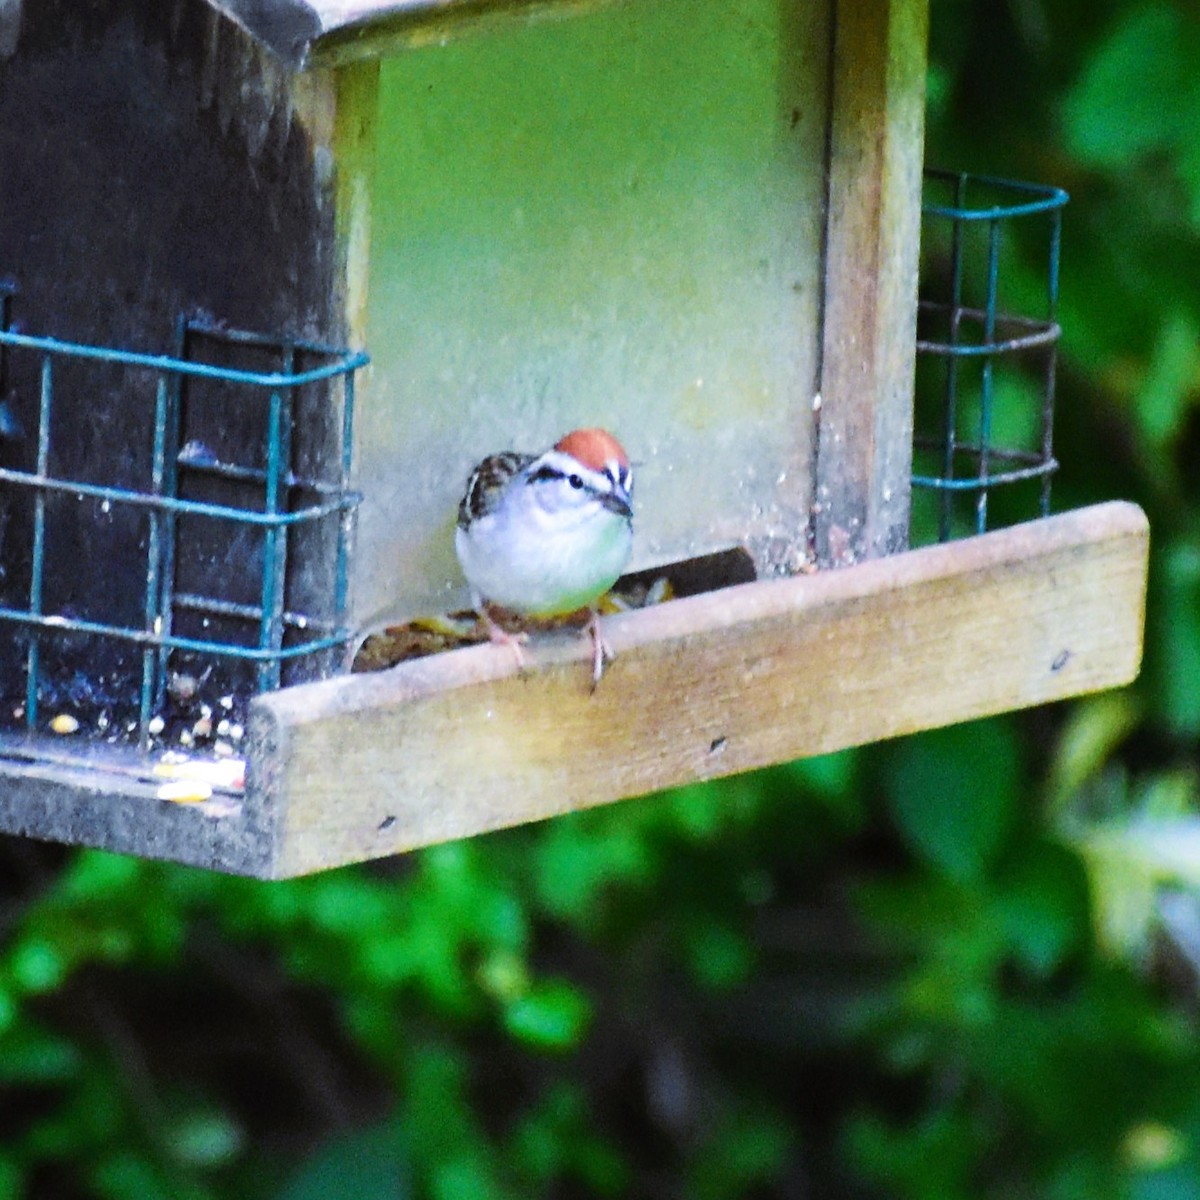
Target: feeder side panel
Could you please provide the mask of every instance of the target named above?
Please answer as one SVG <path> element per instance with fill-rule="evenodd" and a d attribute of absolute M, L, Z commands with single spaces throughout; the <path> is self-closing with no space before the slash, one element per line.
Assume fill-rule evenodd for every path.
<path fill-rule="evenodd" d="M 19 40 L 0 71 L 0 171 L 4 219 L 0 226 L 0 273 L 16 279 L 15 320 L 20 329 L 75 341 L 159 354 L 178 352 L 178 318 L 199 312 L 230 326 L 338 342 L 345 335 L 335 225 L 335 79 L 329 72 L 298 78 L 218 12 L 193 0 L 97 0 L 86 5 L 52 0 L 23 7 Z M 149 489 L 155 384 L 150 372 L 110 365 L 70 363 L 55 367 L 49 472 L 56 477 L 140 490 Z M 136 627 L 142 619 L 147 538 L 145 512 L 67 494 L 48 497 L 43 610 Z M 261 552 L 251 533 L 199 522 L 191 532 L 180 529 L 177 587 L 237 603 L 255 602 Z M 264 400 L 220 395 L 200 388 L 187 407 L 182 437 L 223 458 L 259 467 L 264 456 Z M 65 641 L 45 665 L 48 690 L 126 688 L 136 672 L 136 649 Z M 0 601 L 21 608 L 29 598 L 32 496 L 0 495 Z M 10 400 L 21 434 L 0 442 L 0 465 L 29 470 L 36 464 L 40 364 L 34 354 L 10 355 Z M 339 426 L 324 393 L 311 388 L 297 398 L 293 452 L 302 468 L 320 467 L 335 445 Z M 259 507 L 262 499 L 237 496 L 220 480 L 197 488 L 194 498 Z M 249 369 L 278 369 L 278 356 L 248 352 L 239 364 Z M 0 646 L 4 677 L 17 678 L 20 646 Z M 302 594 L 308 585 L 293 564 L 288 568 Z"/>

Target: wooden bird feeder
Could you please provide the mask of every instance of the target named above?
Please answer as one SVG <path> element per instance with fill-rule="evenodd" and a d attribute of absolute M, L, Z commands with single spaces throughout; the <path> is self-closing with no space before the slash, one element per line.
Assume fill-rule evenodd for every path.
<path fill-rule="evenodd" d="M 0 8 L 0 452 L 0 830 L 268 877 L 295 875 L 714 776 L 1126 683 L 1140 661 L 1148 529 L 1136 507 L 1115 503 L 909 551 L 927 0 L 357 0 L 11 0 Z M 683 597 L 605 618 L 616 659 L 592 695 L 583 640 L 568 631 L 535 639 L 524 675 L 503 648 L 473 645 L 363 675 L 344 672 L 358 630 L 454 609 L 464 593 L 452 550 L 454 509 L 472 463 L 497 448 L 542 449 L 568 428 L 595 423 L 616 430 L 637 464 L 636 572 L 673 577 Z"/>

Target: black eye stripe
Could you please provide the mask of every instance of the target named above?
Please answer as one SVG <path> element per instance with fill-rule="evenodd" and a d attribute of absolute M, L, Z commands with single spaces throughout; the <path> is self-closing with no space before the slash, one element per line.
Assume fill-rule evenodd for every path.
<path fill-rule="evenodd" d="M 577 473 L 570 473 L 550 464 L 544 464 L 528 476 L 526 482 L 530 484 L 558 481 L 566 481 L 573 489 L 594 492 L 599 490 L 582 475 Z M 606 465 L 603 469 L 602 473 L 612 486 L 628 489 L 631 479 L 630 468 L 611 465 Z"/>
<path fill-rule="evenodd" d="M 566 480 L 573 489 L 580 490 L 586 486 L 584 478 L 576 473 L 569 474 L 551 465 L 544 465 L 527 478 L 530 484 L 562 480 Z"/>

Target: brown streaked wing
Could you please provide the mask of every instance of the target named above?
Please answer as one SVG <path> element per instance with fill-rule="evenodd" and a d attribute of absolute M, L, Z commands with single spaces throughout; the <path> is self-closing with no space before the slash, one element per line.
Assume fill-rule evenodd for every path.
<path fill-rule="evenodd" d="M 469 478 L 458 512 L 458 526 L 464 528 L 473 520 L 485 515 L 493 510 L 505 485 L 518 473 L 534 461 L 536 456 L 512 451 L 504 451 L 487 457 L 477 465 Z"/>

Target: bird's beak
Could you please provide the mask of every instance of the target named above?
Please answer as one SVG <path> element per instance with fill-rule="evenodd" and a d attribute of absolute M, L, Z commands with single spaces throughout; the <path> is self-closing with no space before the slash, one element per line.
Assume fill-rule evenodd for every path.
<path fill-rule="evenodd" d="M 628 519 L 632 518 L 632 505 L 630 495 L 624 488 L 616 487 L 613 491 L 606 493 L 602 499 L 602 503 L 605 508 Z"/>

